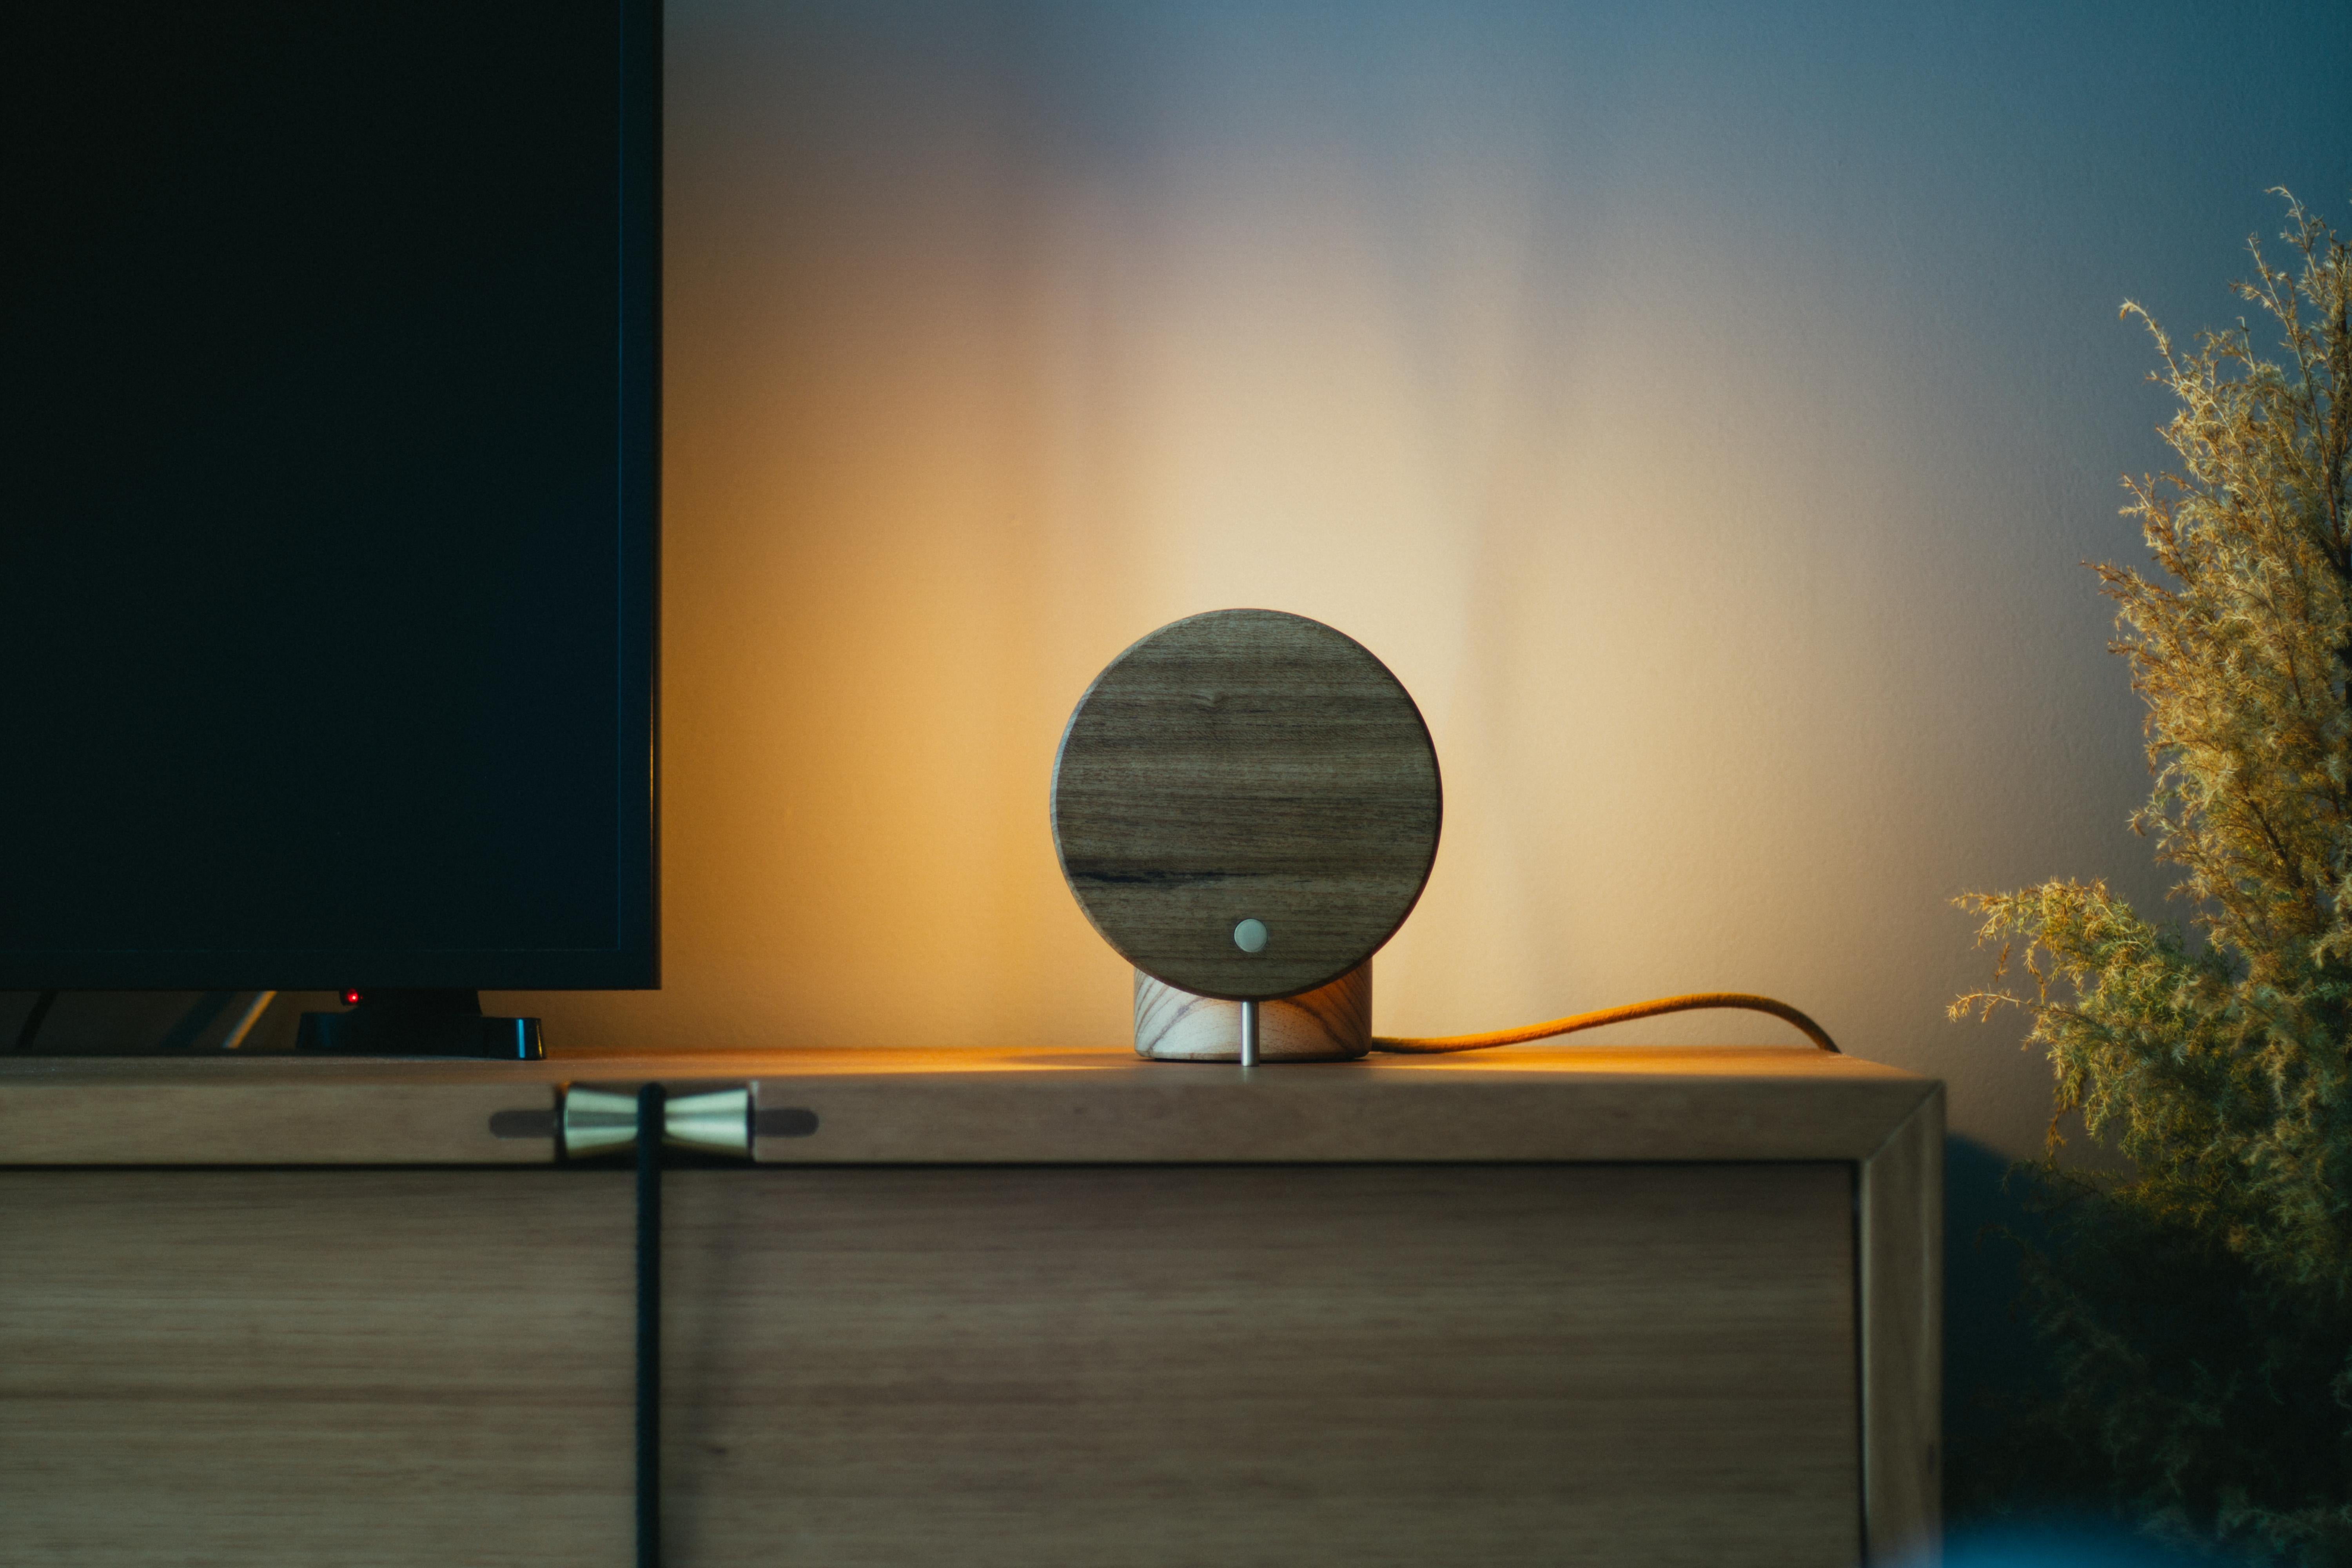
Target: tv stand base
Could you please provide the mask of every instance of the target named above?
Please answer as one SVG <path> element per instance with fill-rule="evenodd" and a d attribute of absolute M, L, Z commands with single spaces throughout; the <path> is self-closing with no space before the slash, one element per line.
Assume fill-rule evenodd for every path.
<path fill-rule="evenodd" d="M 346 1056 L 533 1060 L 544 1058 L 538 1017 L 492 1017 L 482 1016 L 478 993 L 459 990 L 388 990 L 362 992 L 352 1010 L 341 1013 L 305 1012 L 300 1018 L 297 1042 L 299 1052 Z"/>

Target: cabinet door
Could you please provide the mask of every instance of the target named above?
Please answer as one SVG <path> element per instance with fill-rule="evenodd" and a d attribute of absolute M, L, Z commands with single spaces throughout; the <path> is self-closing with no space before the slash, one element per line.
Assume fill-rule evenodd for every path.
<path fill-rule="evenodd" d="M 198 1169 L 0 1171 L 0 1563 L 10 1564 L 423 1565 L 626 1563 L 631 1531 L 633 1236 L 629 1175 L 622 1172 Z"/>
<path fill-rule="evenodd" d="M 1859 1554 L 1851 1168 L 1822 1165 L 789 1168 L 674 1172 L 668 1184 L 666 1444 L 668 1560 L 690 1563 L 1832 1563 Z M 58 1173 L 1 1176 L 0 1558 L 9 1562 L 590 1563 L 627 1559 L 630 1199 L 618 1172 Z"/>

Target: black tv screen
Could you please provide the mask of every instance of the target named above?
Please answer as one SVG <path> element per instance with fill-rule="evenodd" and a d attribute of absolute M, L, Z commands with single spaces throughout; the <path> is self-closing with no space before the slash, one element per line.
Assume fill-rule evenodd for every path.
<path fill-rule="evenodd" d="M 0 988 L 609 987 L 655 984 L 654 686 L 657 468 L 659 6 L 645 0 L 205 0 L 9 6 L 0 23 Z"/>

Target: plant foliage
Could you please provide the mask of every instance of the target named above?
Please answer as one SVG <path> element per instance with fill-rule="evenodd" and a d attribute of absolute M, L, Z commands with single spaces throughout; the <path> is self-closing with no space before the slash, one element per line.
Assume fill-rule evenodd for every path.
<path fill-rule="evenodd" d="M 2179 408 L 2163 432 L 2179 468 L 2126 484 L 2158 571 L 2099 566 L 2145 716 L 2154 792 L 2133 823 L 2183 875 L 2177 891 L 2194 910 L 2189 931 L 2151 922 L 2097 883 L 2063 882 L 1963 900 L 2003 952 L 1992 988 L 1956 1001 L 1954 1015 L 2021 1005 L 2053 1067 L 2057 1116 L 2078 1110 L 2090 1135 L 2129 1159 L 2131 1175 L 2097 1177 L 2064 1168 L 2057 1132 L 2032 1176 L 2050 1228 L 2025 1257 L 2026 1308 L 2058 1374 L 2054 1392 L 2020 1405 L 2002 1445 L 2012 1498 L 2098 1502 L 2179 1545 L 2284 1563 L 2352 1563 L 2352 247 L 2286 195 L 2294 267 L 2274 267 L 2252 240 L 2254 278 L 2233 287 L 2282 336 L 2276 363 L 2258 356 L 2245 321 L 2181 349 L 2137 305 Z"/>

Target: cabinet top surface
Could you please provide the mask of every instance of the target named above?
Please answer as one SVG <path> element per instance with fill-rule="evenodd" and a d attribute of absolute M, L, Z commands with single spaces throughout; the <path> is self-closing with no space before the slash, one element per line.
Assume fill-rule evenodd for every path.
<path fill-rule="evenodd" d="M 1909 1086 L 1923 1094 L 1933 1081 L 1889 1066 L 1810 1047 L 1608 1047 L 1536 1045 L 1436 1056 L 1375 1056 L 1360 1061 L 1270 1064 L 1246 1072 L 1229 1064 L 1147 1061 L 1126 1050 L 1069 1048 L 888 1047 L 720 1051 L 568 1049 L 534 1063 L 261 1055 L 184 1057 L 0 1057 L 0 1088 L 132 1087 L 235 1090 L 264 1087 L 437 1087 L 626 1081 L 919 1079 L 941 1088 L 1008 1075 L 1084 1083 L 1101 1093 L 1273 1087 L 1283 1092 L 1347 1089 L 1522 1084 L 1790 1081 L 1831 1085 Z"/>
<path fill-rule="evenodd" d="M 672 1089 L 748 1085 L 752 1116 L 754 1159 L 773 1164 L 1862 1160 L 1941 1090 L 1936 1081 L 1870 1062 L 1803 1048 L 1615 1048 L 1528 1047 L 1456 1056 L 1257 1067 L 1142 1061 L 1124 1050 L 813 1049 L 728 1053 L 568 1052 L 533 1064 L 288 1057 L 0 1059 L 0 1165 L 546 1164 L 559 1161 L 559 1107 L 572 1084 L 625 1089 L 656 1078 Z"/>

